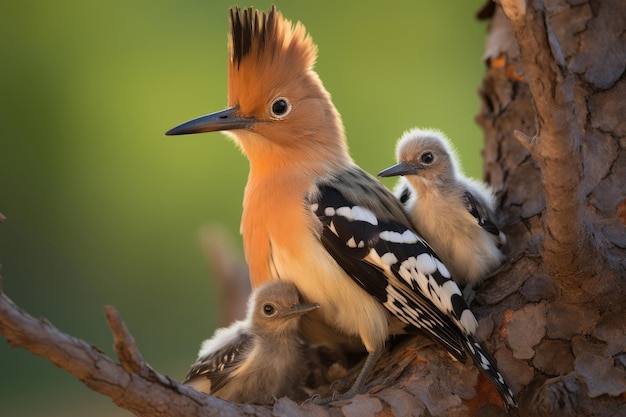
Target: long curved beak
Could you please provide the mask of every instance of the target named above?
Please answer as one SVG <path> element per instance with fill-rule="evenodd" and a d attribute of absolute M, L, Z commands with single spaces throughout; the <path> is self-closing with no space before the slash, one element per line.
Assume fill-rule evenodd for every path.
<path fill-rule="evenodd" d="M 399 162 L 399 163 L 388 168 L 382 171 L 377 174 L 378 177 L 388 177 L 408 175 L 414 174 L 419 169 L 418 165 L 407 162 Z"/>
<path fill-rule="evenodd" d="M 250 118 L 240 117 L 236 115 L 238 107 L 231 107 L 226 109 L 213 113 L 190 120 L 171 129 L 165 133 L 167 136 L 180 135 L 229 130 L 247 129 L 259 121 L 254 118 Z"/>

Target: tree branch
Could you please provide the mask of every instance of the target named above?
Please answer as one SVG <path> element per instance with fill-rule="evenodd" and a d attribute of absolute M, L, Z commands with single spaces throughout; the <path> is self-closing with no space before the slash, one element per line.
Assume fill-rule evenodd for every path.
<path fill-rule="evenodd" d="M 537 134 L 533 139 L 517 131 L 515 136 L 524 147 L 528 149 L 541 170 L 542 176 L 541 183 L 545 194 L 546 208 L 544 219 L 544 239 L 542 253 L 547 269 L 557 280 L 562 289 L 571 294 L 579 288 L 576 278 L 583 279 L 596 264 L 592 261 L 598 258 L 585 220 L 584 205 L 582 146 L 582 133 L 578 123 L 574 98 L 575 81 L 565 62 L 561 49 L 548 20 L 541 0 L 501 0 L 502 7 L 512 26 L 520 51 L 520 55 L 526 78 L 530 88 L 536 113 Z"/>
<path fill-rule="evenodd" d="M 122 365 L 114 362 L 99 349 L 60 331 L 45 319 L 35 319 L 17 306 L 5 294 L 0 294 L 0 333 L 4 335 L 11 347 L 20 347 L 46 359 L 75 376 L 91 389 L 109 397 L 119 406 L 129 410 L 138 416 L 152 417 L 225 416 L 268 416 L 272 414 L 268 408 L 230 403 L 198 392 L 154 371 L 143 360 L 132 337 L 115 309 L 111 307 L 106 307 L 106 314 L 115 339 L 115 349 Z"/>

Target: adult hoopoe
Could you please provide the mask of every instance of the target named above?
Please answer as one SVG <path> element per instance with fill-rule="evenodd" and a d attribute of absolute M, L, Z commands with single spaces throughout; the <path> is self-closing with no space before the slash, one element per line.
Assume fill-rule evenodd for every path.
<path fill-rule="evenodd" d="M 400 332 L 406 327 L 419 329 L 439 342 L 462 362 L 468 353 L 478 366 L 495 384 L 508 407 L 515 405 L 513 394 L 487 353 L 474 338 L 477 322 L 448 271 L 429 246 L 412 228 L 402 206 L 391 193 L 374 178 L 355 165 L 348 153 L 340 116 L 313 67 L 317 54 L 316 47 L 300 22 L 294 26 L 272 7 L 267 13 L 248 9 L 232 8 L 230 14 L 228 85 L 228 108 L 187 122 L 168 131 L 168 136 L 224 130 L 240 147 L 250 162 L 250 172 L 245 191 L 241 229 L 253 287 L 273 279 L 293 280 L 305 300 L 320 303 L 320 309 L 303 317 L 302 332 L 310 342 L 324 343 L 330 335 L 329 329 L 350 337 L 359 336 L 369 354 L 352 388 L 338 398 L 349 398 L 358 392 L 381 351 L 390 332 Z"/>
<path fill-rule="evenodd" d="M 404 133 L 398 142 L 396 149 L 397 164 L 380 172 L 377 176 L 384 177 L 403 175 L 394 189 L 396 196 L 404 205 L 416 228 L 445 263 L 457 283 L 464 285 L 474 285 L 479 283 L 501 264 L 504 256 L 498 247 L 506 242 L 506 238 L 496 225 L 494 212 L 495 200 L 492 191 L 485 184 L 465 177 L 460 169 L 455 153 L 444 134 L 435 130 L 413 129 Z"/>

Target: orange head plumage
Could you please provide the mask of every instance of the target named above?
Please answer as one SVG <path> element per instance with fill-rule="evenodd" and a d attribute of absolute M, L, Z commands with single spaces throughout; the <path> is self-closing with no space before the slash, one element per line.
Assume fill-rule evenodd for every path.
<path fill-rule="evenodd" d="M 313 69 L 317 55 L 317 48 L 301 23 L 293 25 L 272 7 L 268 12 L 234 7 L 230 11 L 228 86 L 228 108 L 187 122 L 170 130 L 166 135 L 174 135 L 218 131 L 226 131 L 236 140 L 250 160 L 252 168 L 261 163 L 283 165 L 290 161 L 311 167 L 316 173 L 327 172 L 330 165 L 340 166 L 349 159 L 341 119 L 321 81 Z"/>

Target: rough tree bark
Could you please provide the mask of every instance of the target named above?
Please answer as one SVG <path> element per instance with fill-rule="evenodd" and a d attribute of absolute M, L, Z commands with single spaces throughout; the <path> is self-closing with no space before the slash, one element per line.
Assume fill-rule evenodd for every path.
<path fill-rule="evenodd" d="M 561 0 L 537 1 L 504 0 L 493 11 L 485 57 L 488 69 L 480 91 L 483 104 L 478 119 L 485 132 L 485 176 L 498 192 L 511 250 L 524 253 L 526 257 L 515 265 L 519 272 L 500 274 L 496 284 L 479 295 L 479 301 L 488 306 L 496 304 L 505 305 L 506 331 L 503 338 L 496 338 L 496 357 L 516 389 L 523 389 L 521 410 L 531 415 L 560 415 L 603 416 L 626 415 L 626 321 L 626 262 L 626 121 L 624 68 L 626 61 L 626 5 L 619 1 L 585 1 Z"/>
<path fill-rule="evenodd" d="M 626 81 L 623 74 L 626 63 L 626 6 L 621 0 L 551 0 L 547 1 L 501 0 L 504 8 L 489 2 L 481 14 L 491 19 L 485 56 L 487 72 L 479 92 L 483 103 L 477 120 L 485 132 L 485 177 L 497 191 L 507 236 L 509 260 L 477 293 L 474 309 L 480 320 L 480 338 L 486 342 L 520 399 L 520 407 L 511 415 L 558 415 L 603 416 L 626 415 L 626 150 Z M 351 400 L 322 407 L 311 404 L 299 405 L 287 399 L 279 399 L 273 407 L 234 404 L 200 394 L 152 370 L 143 361 L 133 340 L 114 308 L 106 308 L 119 362 L 114 362 L 96 348 L 60 332 L 46 321 L 31 318 L 4 295 L 0 295 L 0 331 L 12 346 L 22 347 L 46 358 L 138 416 L 280 415 L 385 416 L 504 416 L 497 393 L 473 366 L 452 361 L 439 347 L 419 337 L 392 341 L 369 381 L 368 392 Z M 229 273 L 235 268 L 216 266 Z"/>

